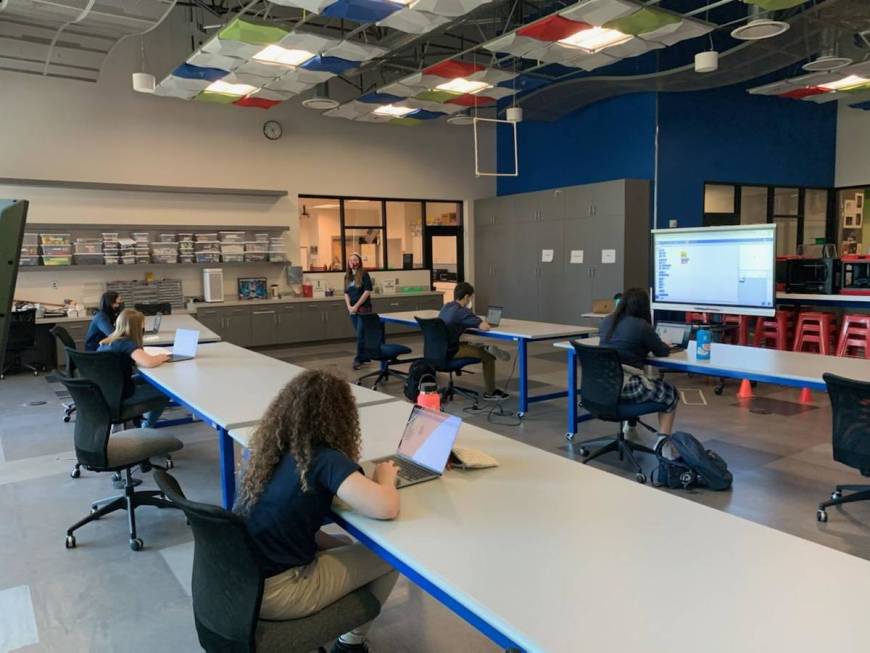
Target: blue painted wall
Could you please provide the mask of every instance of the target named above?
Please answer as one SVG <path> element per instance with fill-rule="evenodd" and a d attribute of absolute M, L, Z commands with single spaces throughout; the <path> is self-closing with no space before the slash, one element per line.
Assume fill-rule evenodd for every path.
<path fill-rule="evenodd" d="M 681 226 L 701 225 L 703 208 L 703 186 L 706 181 L 826 187 L 834 185 L 836 130 L 836 103 L 822 104 L 748 95 L 743 87 L 730 87 L 700 92 L 659 94 L 659 221 L 664 226 L 669 218 L 676 218 Z M 624 96 L 599 102 L 553 123 L 522 123 L 519 127 L 520 177 L 498 178 L 498 195 L 622 178 L 654 179 L 655 93 Z M 498 138 L 499 169 L 505 170 L 513 156 L 508 139 Z"/>
<path fill-rule="evenodd" d="M 652 179 L 653 165 L 655 114 L 655 94 L 646 93 L 623 96 L 598 102 L 555 122 L 524 122 L 518 126 L 519 164 L 520 175 L 516 177 L 502 177 L 498 179 L 497 194 L 502 195 L 623 178 Z M 498 163 L 500 171 L 511 169 L 513 162 L 512 142 L 501 134 L 498 140 Z"/>
<path fill-rule="evenodd" d="M 659 95 L 659 186 L 658 190 L 659 224 L 664 227 L 670 218 L 678 219 L 680 226 L 700 226 L 702 219 L 704 182 L 715 181 L 793 186 L 834 186 L 837 103 L 821 104 L 750 95 L 741 87 L 728 87 L 703 92 L 681 93 L 663 93 Z"/>

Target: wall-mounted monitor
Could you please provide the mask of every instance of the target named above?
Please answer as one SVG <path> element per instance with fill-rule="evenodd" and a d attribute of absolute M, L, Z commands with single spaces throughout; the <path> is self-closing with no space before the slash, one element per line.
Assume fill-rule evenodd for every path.
<path fill-rule="evenodd" d="M 758 224 L 754 225 L 653 230 L 653 309 L 747 315 L 773 316 L 775 311 L 775 280 L 776 224 Z"/>

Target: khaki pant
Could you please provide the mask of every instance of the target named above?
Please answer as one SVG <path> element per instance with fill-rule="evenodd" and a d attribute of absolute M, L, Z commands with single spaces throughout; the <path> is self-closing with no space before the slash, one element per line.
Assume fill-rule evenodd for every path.
<path fill-rule="evenodd" d="M 495 357 L 487 351 L 480 345 L 460 342 L 458 350 L 454 358 L 462 358 L 467 357 L 480 359 L 482 363 L 485 389 L 485 393 L 492 394 L 496 388 L 495 375 Z"/>
<path fill-rule="evenodd" d="M 307 566 L 291 568 L 275 576 L 266 579 L 260 617 L 269 620 L 290 620 L 312 615 L 361 587 L 366 586 L 383 606 L 397 580 L 398 574 L 392 567 L 361 544 L 356 543 L 318 552 L 314 561 Z M 354 629 L 353 634 L 364 636 L 370 624 L 366 624 Z"/>

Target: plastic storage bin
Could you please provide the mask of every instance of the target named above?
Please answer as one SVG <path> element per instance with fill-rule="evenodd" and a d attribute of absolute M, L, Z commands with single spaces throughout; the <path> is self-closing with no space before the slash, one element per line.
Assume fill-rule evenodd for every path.
<path fill-rule="evenodd" d="M 268 252 L 246 252 L 244 256 L 245 262 L 263 262 L 267 261 L 268 257 Z"/>
<path fill-rule="evenodd" d="M 19 266 L 26 267 L 39 266 L 39 256 L 28 256 L 22 255 L 19 259 Z"/>
<path fill-rule="evenodd" d="M 159 234 L 159 241 L 163 243 L 176 243 L 176 234 Z"/>
<path fill-rule="evenodd" d="M 282 251 L 278 252 L 273 251 L 269 253 L 269 262 L 286 262 L 286 253 Z"/>
<path fill-rule="evenodd" d="M 105 265 L 115 265 L 119 264 L 119 256 L 115 255 L 104 255 L 103 257 Z"/>
<path fill-rule="evenodd" d="M 60 256 L 44 256 L 42 257 L 43 265 L 48 266 L 67 266 L 71 265 L 72 261 L 72 257 L 70 255 Z"/>
<path fill-rule="evenodd" d="M 256 233 L 255 232 L 254 237 L 256 241 L 265 242 L 263 241 L 268 242 L 271 236 L 267 233 Z"/>
<path fill-rule="evenodd" d="M 177 255 L 178 249 L 178 243 L 154 243 L 151 247 L 151 252 L 153 255 L 164 256 L 173 256 Z"/>
<path fill-rule="evenodd" d="M 70 234 L 40 234 L 40 240 L 41 244 L 54 246 L 59 245 L 70 245 Z"/>
<path fill-rule="evenodd" d="M 242 243 L 230 243 L 222 242 L 220 247 L 222 255 L 241 255 L 245 253 L 245 245 Z"/>
<path fill-rule="evenodd" d="M 223 262 L 228 263 L 241 263 L 245 261 L 245 257 L 244 254 L 222 254 Z"/>
<path fill-rule="evenodd" d="M 124 255 L 120 257 L 119 256 L 120 264 L 131 265 L 136 263 L 136 259 L 135 255 Z"/>
<path fill-rule="evenodd" d="M 218 241 L 218 236 L 216 232 L 212 232 L 210 233 L 199 233 L 194 235 L 194 239 L 198 242 L 209 241 Z"/>
<path fill-rule="evenodd" d="M 69 245 L 42 245 L 42 254 L 45 256 L 69 256 L 72 252 L 72 247 Z"/>
<path fill-rule="evenodd" d="M 133 239 L 138 243 L 148 243 L 150 240 L 150 234 L 147 232 L 133 232 L 132 235 Z"/>
<path fill-rule="evenodd" d="M 219 231 L 220 236 L 220 240 L 225 243 L 244 243 L 245 239 L 245 231 Z"/>
<path fill-rule="evenodd" d="M 220 242 L 216 241 L 197 241 L 194 248 L 196 253 L 206 253 L 204 252 L 220 254 L 221 250 Z"/>
<path fill-rule="evenodd" d="M 268 240 L 264 241 L 249 241 L 245 243 L 245 252 L 268 252 L 269 248 L 269 244 Z"/>
<path fill-rule="evenodd" d="M 38 234 L 34 233 L 24 233 L 22 244 L 29 246 L 34 246 L 38 245 Z"/>
<path fill-rule="evenodd" d="M 98 239 L 77 239 L 75 243 L 75 254 L 101 254 L 103 251 L 102 241 Z"/>
<path fill-rule="evenodd" d="M 164 255 L 154 254 L 152 257 L 153 263 L 158 264 L 176 264 L 178 261 L 178 256 L 175 254 L 168 255 Z"/>
<path fill-rule="evenodd" d="M 179 256 L 179 263 L 186 264 L 191 264 L 196 262 L 194 254 L 183 254 Z"/>
<path fill-rule="evenodd" d="M 93 254 L 94 253 L 82 254 L 76 253 L 74 257 L 74 261 L 76 265 L 100 265 L 104 264 L 104 258 L 101 253 Z"/>
<path fill-rule="evenodd" d="M 196 262 L 199 263 L 220 263 L 220 254 L 217 252 L 198 252 L 195 254 Z"/>
<path fill-rule="evenodd" d="M 33 257 L 38 256 L 39 252 L 38 249 L 38 245 L 32 244 L 22 244 L 20 255 L 23 257 Z"/>

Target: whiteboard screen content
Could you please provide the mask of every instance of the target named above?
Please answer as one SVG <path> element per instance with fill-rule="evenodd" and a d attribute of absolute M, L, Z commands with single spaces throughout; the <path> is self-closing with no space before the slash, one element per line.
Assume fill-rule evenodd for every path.
<path fill-rule="evenodd" d="M 653 292 L 653 309 L 773 316 L 775 309 L 775 270 L 776 224 L 741 226 L 653 230 L 654 283 Z"/>

